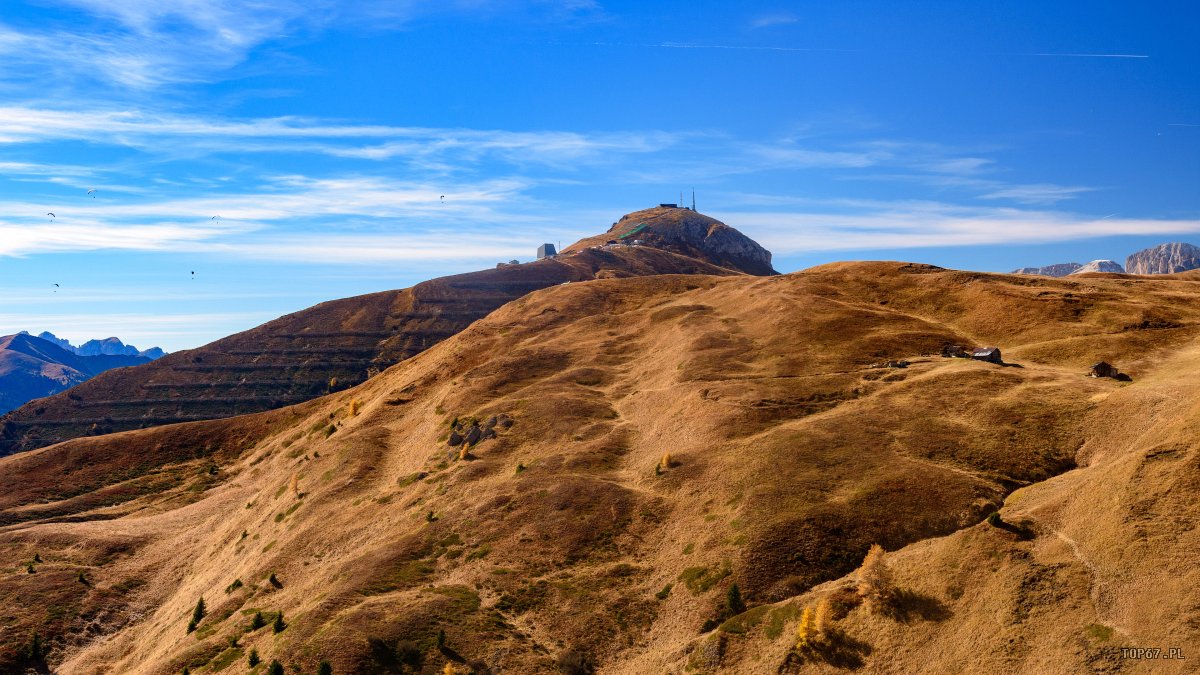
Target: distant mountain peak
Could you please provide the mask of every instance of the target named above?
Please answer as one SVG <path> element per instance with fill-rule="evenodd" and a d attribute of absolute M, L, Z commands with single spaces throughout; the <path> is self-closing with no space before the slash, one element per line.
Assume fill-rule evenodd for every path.
<path fill-rule="evenodd" d="M 110 337 L 100 340 L 96 339 L 90 340 L 79 346 L 75 346 L 67 340 L 60 338 L 48 331 L 44 331 L 35 336 L 41 339 L 52 343 L 70 352 L 80 356 L 94 356 L 98 355 L 121 356 L 142 356 L 153 360 L 163 357 L 166 352 L 156 346 L 146 350 L 139 350 L 132 345 L 128 345 L 116 337 Z"/>
<path fill-rule="evenodd" d="M 1084 265 L 1074 262 L 1047 265 L 1042 267 L 1025 267 L 1014 270 L 1011 274 L 1026 274 L 1056 277 L 1066 276 L 1079 270 Z"/>
<path fill-rule="evenodd" d="M 1134 253 L 1126 258 L 1126 269 L 1131 274 L 1169 274 L 1187 271 L 1194 269 L 1200 269 L 1200 248 L 1191 244 L 1180 242 L 1162 244 Z"/>
<path fill-rule="evenodd" d="M 1097 259 L 1089 262 L 1070 274 L 1080 274 L 1092 272 L 1115 273 L 1124 273 L 1125 271 L 1123 267 L 1114 261 L 1105 259 Z"/>

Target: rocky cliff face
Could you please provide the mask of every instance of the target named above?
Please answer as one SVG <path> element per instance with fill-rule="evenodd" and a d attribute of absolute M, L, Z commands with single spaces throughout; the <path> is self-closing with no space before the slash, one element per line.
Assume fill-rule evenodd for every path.
<path fill-rule="evenodd" d="M 1041 267 L 1025 267 L 1014 270 L 1011 274 L 1028 274 L 1055 277 L 1060 277 L 1069 275 L 1077 271 L 1083 266 L 1078 263 L 1070 262 L 1050 265 Z"/>
<path fill-rule="evenodd" d="M 1070 274 L 1081 274 L 1091 272 L 1116 273 L 1124 273 L 1125 270 L 1117 262 L 1110 260 L 1094 260 L 1082 266 Z"/>
<path fill-rule="evenodd" d="M 1187 243 L 1176 242 L 1163 244 L 1132 254 L 1127 258 L 1125 267 L 1129 274 L 1168 274 L 1187 271 L 1194 269 L 1200 269 L 1200 248 Z"/>

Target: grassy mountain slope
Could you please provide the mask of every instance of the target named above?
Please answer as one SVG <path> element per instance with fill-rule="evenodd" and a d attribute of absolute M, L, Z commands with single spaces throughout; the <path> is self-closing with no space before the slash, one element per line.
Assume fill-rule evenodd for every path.
<path fill-rule="evenodd" d="M 0 549 L 0 665 L 16 663 L 35 629 L 51 647 L 49 662 L 64 672 L 216 672 L 251 649 L 311 672 L 324 659 L 339 672 L 398 672 L 410 640 L 428 674 L 448 661 L 482 662 L 501 672 L 547 672 L 572 649 L 613 673 L 829 671 L 847 665 L 868 672 L 1083 672 L 1117 668 L 1117 647 L 1197 643 L 1194 491 L 1200 448 L 1194 386 L 1200 329 L 1200 278 L 1093 275 L 1068 280 L 968 273 L 901 263 L 843 263 L 778 277 L 658 276 L 555 286 L 509 303 L 462 332 L 352 389 L 270 413 L 92 437 L 0 460 Z M 846 605 L 837 640 L 799 659 L 788 655 L 800 607 L 840 588 L 876 541 L 884 545 L 901 594 L 887 617 Z M 940 358 L 945 343 L 999 345 L 1007 365 Z M 494 416 L 496 435 L 462 452 L 446 444 L 456 418 L 463 431 Z M 1133 382 L 1083 377 L 1099 358 L 1116 363 Z M 283 612 L 286 630 L 249 629 L 254 612 Z M 721 606 L 735 581 L 750 609 L 732 618 Z M 200 596 L 210 609 L 194 633 L 185 627 Z M 980 522 L 999 506 L 1007 528 Z M 872 367 L 899 358 L 908 368 Z"/>

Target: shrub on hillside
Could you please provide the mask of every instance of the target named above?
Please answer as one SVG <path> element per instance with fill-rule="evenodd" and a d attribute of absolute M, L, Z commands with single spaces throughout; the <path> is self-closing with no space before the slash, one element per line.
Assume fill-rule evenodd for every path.
<path fill-rule="evenodd" d="M 595 671 L 595 666 L 590 656 L 576 648 L 561 652 L 557 660 L 557 664 L 561 672 L 565 675 L 592 675 Z"/>

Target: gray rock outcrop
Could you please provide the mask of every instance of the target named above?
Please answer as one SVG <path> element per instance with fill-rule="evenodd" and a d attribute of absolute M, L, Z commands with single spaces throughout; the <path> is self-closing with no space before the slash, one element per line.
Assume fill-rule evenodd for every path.
<path fill-rule="evenodd" d="M 1163 244 L 1134 253 L 1127 258 L 1125 267 L 1127 272 L 1131 274 L 1171 274 L 1200 268 L 1200 248 L 1187 243 L 1177 242 Z"/>
<path fill-rule="evenodd" d="M 1025 267 L 1014 270 L 1011 274 L 1026 274 L 1056 277 L 1066 276 L 1079 270 L 1083 265 L 1074 262 L 1066 263 L 1054 264 L 1041 267 Z"/>

